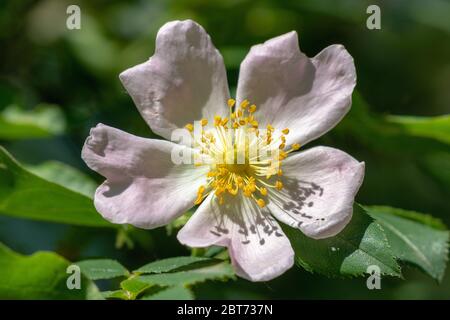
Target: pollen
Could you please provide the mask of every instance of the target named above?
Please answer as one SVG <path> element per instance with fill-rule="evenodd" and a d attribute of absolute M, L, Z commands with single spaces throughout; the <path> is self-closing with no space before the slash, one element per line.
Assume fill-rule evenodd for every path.
<path fill-rule="evenodd" d="M 258 120 L 254 114 L 258 107 L 245 98 L 237 107 L 235 99 L 229 99 L 226 103 L 229 109 L 229 116 L 225 117 L 217 115 L 213 118 L 214 127 L 207 127 L 208 119 L 204 118 L 199 121 L 202 128 L 198 137 L 193 133 L 194 142 L 193 147 L 198 149 L 202 155 L 196 161 L 195 166 L 209 166 L 206 176 L 206 184 L 199 187 L 194 204 L 199 205 L 208 195 L 212 193 L 220 205 L 230 201 L 233 197 L 242 196 L 254 202 L 258 207 L 263 208 L 267 205 L 269 190 L 271 189 L 277 192 L 283 189 L 283 183 L 278 179 L 282 175 L 281 164 L 290 152 L 300 149 L 300 144 L 292 144 L 290 150 L 286 149 L 286 136 L 289 132 L 288 127 L 280 130 L 268 123 L 265 128 L 260 128 Z M 189 123 L 185 127 L 191 134 L 194 129 L 193 123 Z M 207 162 L 202 162 L 204 157 L 208 158 Z"/>
<path fill-rule="evenodd" d="M 259 199 L 258 198 L 257 203 L 260 208 L 264 208 L 266 205 L 265 201 L 263 199 Z"/>
<path fill-rule="evenodd" d="M 188 124 L 186 124 L 185 127 L 189 132 L 192 132 L 194 129 L 193 125 L 190 123 Z"/>
<path fill-rule="evenodd" d="M 278 180 L 277 182 L 276 180 L 275 187 L 277 190 L 281 190 L 283 187 L 283 186 L 282 182 Z"/>

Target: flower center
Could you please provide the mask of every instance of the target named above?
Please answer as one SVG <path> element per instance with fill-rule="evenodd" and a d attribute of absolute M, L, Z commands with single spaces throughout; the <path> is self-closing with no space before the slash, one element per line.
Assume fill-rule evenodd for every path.
<path fill-rule="evenodd" d="M 208 165 L 210 170 L 207 174 L 207 184 L 199 187 L 195 204 L 200 204 L 205 197 L 213 191 L 219 200 L 219 204 L 223 204 L 227 196 L 235 196 L 240 193 L 254 200 L 260 208 L 266 207 L 268 190 L 273 189 L 281 190 L 284 186 L 280 178 L 283 173 L 281 167 L 282 162 L 289 153 L 300 148 L 300 144 L 293 144 L 290 149 L 286 149 L 286 136 L 290 130 L 286 128 L 278 132 L 272 125 L 268 124 L 265 129 L 260 129 L 259 124 L 254 115 L 256 108 L 255 104 L 250 105 L 249 100 L 244 100 L 239 107 L 235 105 L 235 99 L 228 99 L 228 105 L 230 112 L 229 117 L 214 116 L 214 128 L 207 129 L 208 122 L 206 118 L 200 121 L 201 130 L 197 135 L 192 124 L 188 124 L 184 127 L 190 131 L 194 139 L 193 147 L 199 149 L 201 157 L 197 157 L 195 165 L 199 166 Z"/>

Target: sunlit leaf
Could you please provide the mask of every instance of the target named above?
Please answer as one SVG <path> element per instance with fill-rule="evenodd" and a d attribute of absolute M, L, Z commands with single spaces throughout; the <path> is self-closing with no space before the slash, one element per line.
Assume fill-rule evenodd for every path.
<path fill-rule="evenodd" d="M 15 160 L 4 148 L 0 147 L 0 213 L 14 217 L 85 226 L 100 227 L 115 227 L 102 218 L 95 210 L 92 199 L 80 193 L 71 190 L 61 185 L 48 181 L 37 176 L 28 171 Z"/>
<path fill-rule="evenodd" d="M 377 265 L 382 273 L 391 276 L 401 276 L 400 268 L 390 247 L 385 234 L 381 226 L 367 215 L 362 208 L 356 205 L 354 209 L 353 217 L 351 221 L 344 230 L 334 237 L 318 240 L 306 237 L 300 230 L 283 225 L 283 229 L 290 240 L 296 254 L 296 260 L 298 264 L 310 272 L 317 273 L 332 277 L 356 276 L 360 276 L 366 273 L 369 266 L 373 265 Z"/>
<path fill-rule="evenodd" d="M 48 161 L 37 165 L 29 165 L 25 166 L 26 169 L 38 176 L 49 181 L 63 186 L 69 189 L 92 198 L 98 185 L 90 178 L 78 170 L 64 163 L 56 161 Z"/>
<path fill-rule="evenodd" d="M 42 104 L 37 106 L 32 110 L 24 110 L 15 105 L 11 105 L 0 112 L 0 139 L 12 140 L 17 139 L 42 138 L 61 134 L 65 131 L 66 123 L 64 116 L 60 108 L 54 105 Z"/>
<path fill-rule="evenodd" d="M 47 252 L 38 252 L 30 256 L 24 256 L 16 253 L 0 243 L 0 299 L 102 299 L 102 296 L 93 282 L 84 277 L 81 278 L 80 289 L 68 289 L 67 284 L 67 279 L 71 274 L 67 274 L 67 267 L 71 264 L 55 253 Z"/>
<path fill-rule="evenodd" d="M 408 134 L 414 136 L 432 138 L 441 141 L 445 143 L 450 144 L 450 115 L 439 116 L 435 117 L 425 117 L 403 116 L 395 116 L 391 115 L 386 117 L 387 122 L 391 124 L 395 124 L 398 130 L 402 131 L 404 134 Z"/>
<path fill-rule="evenodd" d="M 225 262 L 224 262 L 211 266 L 185 271 L 157 274 L 143 275 L 136 278 L 141 282 L 154 285 L 167 286 L 177 285 L 181 284 L 186 285 L 190 285 L 209 280 L 224 280 L 234 278 L 234 272 L 230 264 Z"/>
<path fill-rule="evenodd" d="M 421 219 L 416 218 L 419 214 L 415 212 L 410 215 L 412 219 L 408 219 L 406 215 L 398 216 L 398 209 L 383 207 L 365 207 L 367 212 L 380 223 L 383 227 L 395 256 L 404 261 L 412 263 L 418 266 L 431 276 L 439 281 L 443 278 L 448 258 L 448 250 L 449 232 L 433 228 L 422 223 L 430 220 L 425 214 Z"/>
<path fill-rule="evenodd" d="M 147 264 L 139 268 L 134 272 L 143 273 L 163 273 L 168 272 L 185 267 L 185 268 L 189 267 L 194 268 L 200 264 L 211 263 L 217 263 L 221 261 L 209 258 L 201 257 L 188 256 L 186 257 L 177 257 L 160 260 Z"/>

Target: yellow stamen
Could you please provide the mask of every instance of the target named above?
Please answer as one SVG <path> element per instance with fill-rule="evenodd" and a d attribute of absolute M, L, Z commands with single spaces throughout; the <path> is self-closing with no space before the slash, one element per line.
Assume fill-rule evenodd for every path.
<path fill-rule="evenodd" d="M 190 123 L 189 123 L 185 125 L 185 127 L 188 131 L 193 132 L 194 128 L 192 124 Z"/>
<path fill-rule="evenodd" d="M 261 195 L 266 196 L 267 194 L 268 193 L 266 188 L 265 187 L 261 187 L 259 191 L 260 191 Z"/>
<path fill-rule="evenodd" d="M 280 190 L 284 187 L 283 186 L 282 182 L 278 180 L 279 181 L 276 181 L 275 185 L 276 189 Z"/>
<path fill-rule="evenodd" d="M 260 208 L 264 208 L 266 205 L 265 201 L 263 199 L 259 199 L 258 198 L 257 203 Z"/>
<path fill-rule="evenodd" d="M 242 100 L 241 107 L 243 109 L 245 109 L 249 104 L 249 102 L 246 98 L 243 102 Z"/>

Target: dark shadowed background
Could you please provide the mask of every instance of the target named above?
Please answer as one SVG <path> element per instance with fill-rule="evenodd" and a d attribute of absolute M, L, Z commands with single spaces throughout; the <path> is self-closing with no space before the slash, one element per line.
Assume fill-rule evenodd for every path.
<path fill-rule="evenodd" d="M 166 21 L 190 18 L 202 24 L 224 57 L 227 68 L 230 87 L 235 91 L 240 63 L 251 46 L 292 30 L 298 31 L 301 50 L 312 57 L 330 44 L 342 43 L 354 58 L 358 77 L 353 106 L 349 115 L 331 132 L 313 143 L 341 148 L 366 164 L 366 178 L 356 200 L 361 203 L 386 205 L 429 213 L 450 225 L 450 156 L 449 147 L 450 131 L 438 131 L 439 122 L 411 127 L 402 115 L 426 117 L 448 114 L 450 110 L 450 2 L 442 0 L 351 1 L 301 0 L 275 1 L 224 0 L 82 1 L 47 0 L 41 1 L 4 1 L 0 4 L 0 143 L 21 162 L 37 170 L 41 164 L 53 159 L 77 168 L 99 183 L 103 179 L 89 170 L 80 159 L 80 151 L 90 128 L 100 122 L 140 136 L 155 137 L 139 115 L 131 99 L 119 82 L 118 74 L 125 69 L 142 62 L 153 54 L 156 32 Z M 55 251 L 71 260 L 93 257 L 113 257 L 133 269 L 151 260 L 190 253 L 165 228 L 149 231 L 133 231 L 133 248 L 126 245 L 116 249 L 117 232 L 111 230 L 79 227 L 11 218 L 0 215 L 0 241 L 19 252 L 28 254 L 40 250 Z M 255 284 L 242 280 L 223 282 L 208 282 L 194 287 L 197 298 L 388 298 L 450 298 L 450 276 L 449 271 L 441 284 L 411 267 L 404 268 L 405 280 L 388 278 L 382 280 L 382 290 L 367 290 L 365 278 L 347 279 L 330 279 L 295 267 L 271 283 Z M 31 139 L 27 133 L 8 131 L 1 120 L 17 117 L 34 122 L 25 115 L 37 108 L 51 108 L 50 114 L 41 119 L 52 133 L 46 137 Z M 81 30 L 67 30 L 66 25 L 66 8 L 71 3 L 81 7 Z M 366 26 L 368 4 L 378 4 L 381 9 L 381 30 L 369 30 Z M 92 184 L 87 184 L 88 192 L 92 192 Z"/>

